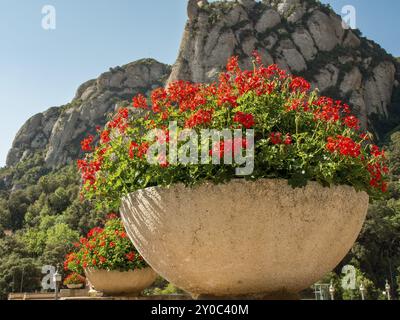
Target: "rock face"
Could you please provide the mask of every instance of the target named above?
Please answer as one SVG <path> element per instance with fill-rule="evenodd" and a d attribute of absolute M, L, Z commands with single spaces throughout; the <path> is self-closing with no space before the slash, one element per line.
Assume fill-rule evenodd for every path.
<path fill-rule="evenodd" d="M 177 60 L 171 71 L 170 67 L 152 60 L 143 60 L 110 70 L 95 80 L 88 81 L 79 88 L 73 101 L 65 107 L 53 108 L 28 120 L 18 133 L 8 156 L 7 165 L 12 166 L 37 152 L 42 152 L 49 167 L 57 167 L 77 158 L 80 150 L 79 142 L 90 130 L 105 123 L 107 114 L 114 109 L 117 102 L 126 101 L 139 92 L 146 93 L 154 87 L 164 85 L 165 81 L 184 80 L 199 82 L 209 82 L 215 80 L 219 72 L 224 69 L 227 59 L 233 55 L 238 55 L 244 68 L 253 68 L 249 57 L 255 49 L 259 51 L 265 64 L 276 64 L 294 74 L 303 76 L 323 93 L 349 102 L 362 120 L 364 127 L 368 126 L 371 113 L 389 117 L 393 104 L 394 91 L 399 92 L 400 72 L 399 62 L 389 55 L 375 43 L 359 36 L 359 32 L 343 29 L 341 18 L 330 9 L 313 1 L 299 0 L 264 0 L 260 2 L 254 0 L 224 1 L 209 2 L 205 0 L 189 0 L 187 10 L 189 19 L 185 28 Z"/>
<path fill-rule="evenodd" d="M 16 137 L 7 158 L 7 165 L 11 167 L 36 152 L 43 152 L 47 165 L 53 169 L 79 157 L 80 150 L 79 145 L 82 138 L 93 131 L 96 126 L 106 124 L 107 114 L 114 110 L 116 104 L 129 100 L 136 94 L 141 92 L 146 94 L 156 87 L 163 86 L 170 73 L 170 67 L 151 59 L 147 59 L 131 63 L 122 67 L 114 68 L 103 74 L 98 79 L 89 81 L 80 86 L 73 101 L 69 104 L 60 108 L 54 107 L 43 113 L 34 116 L 21 128 Z"/>
<path fill-rule="evenodd" d="M 326 6 L 309 1 L 293 0 L 265 0 L 261 2 L 251 1 L 218 1 L 199 7 L 196 1 L 190 2 L 191 11 L 197 13 L 190 16 L 185 29 L 178 58 L 173 68 L 169 81 L 180 79 L 203 82 L 213 81 L 218 72 L 224 69 L 228 56 L 238 55 L 243 67 L 250 67 L 249 58 L 253 50 L 259 50 L 266 64 L 275 63 L 295 74 L 303 76 L 322 92 L 350 102 L 362 120 L 364 127 L 368 126 L 368 116 L 374 113 L 388 116 L 393 94 L 400 78 L 398 63 L 375 43 L 359 36 L 357 31 L 344 29 L 341 18 Z"/>
<path fill-rule="evenodd" d="M 14 165 L 23 160 L 31 154 L 44 149 L 48 143 L 53 127 L 57 120 L 61 112 L 61 108 L 54 107 L 42 113 L 36 115 L 29 119 L 18 132 L 14 141 L 12 147 L 7 156 L 7 165 L 10 166 Z"/>

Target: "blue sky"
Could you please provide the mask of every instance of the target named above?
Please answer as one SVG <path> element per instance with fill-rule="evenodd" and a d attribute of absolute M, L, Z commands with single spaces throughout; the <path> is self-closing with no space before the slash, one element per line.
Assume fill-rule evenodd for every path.
<path fill-rule="evenodd" d="M 0 151 L 0 166 L 4 165 L 7 152 L 17 131 L 29 117 L 50 107 L 65 104 L 71 100 L 80 84 L 97 76 L 111 67 L 124 64 L 145 57 L 152 57 L 162 62 L 172 64 L 176 58 L 186 18 L 186 0 L 13 0 L 0 0 L 0 124 L 1 128 Z M 357 10 L 357 24 L 364 34 L 379 43 L 392 54 L 400 57 L 400 41 L 399 37 L 400 21 L 397 16 L 400 11 L 400 0 L 369 1 L 365 0 L 326 0 L 322 2 L 331 4 L 338 13 L 344 5 L 352 4 Z M 53 5 L 57 11 L 57 30 L 46 31 L 41 27 L 42 15 L 41 10 L 44 5 Z"/>

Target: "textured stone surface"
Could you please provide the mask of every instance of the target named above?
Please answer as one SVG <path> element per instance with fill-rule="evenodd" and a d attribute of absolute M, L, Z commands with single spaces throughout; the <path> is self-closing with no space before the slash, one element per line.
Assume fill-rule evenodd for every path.
<path fill-rule="evenodd" d="M 145 289 L 151 286 L 157 278 L 157 274 L 150 268 L 146 268 L 146 269 L 124 272 L 100 270 L 93 270 L 91 269 L 85 270 L 86 277 L 94 289 L 110 296 L 115 296 L 132 295 L 137 296 Z"/>
<path fill-rule="evenodd" d="M 12 166 L 23 160 L 37 151 L 41 151 L 48 144 L 51 134 L 52 129 L 58 118 L 62 110 L 54 107 L 42 113 L 36 115 L 29 119 L 18 132 L 7 157 L 7 165 Z"/>
<path fill-rule="evenodd" d="M 344 29 L 342 28 L 341 21 L 320 11 L 316 10 L 309 19 L 308 23 L 308 27 L 313 38 L 318 48 L 322 51 L 329 51 L 333 49 L 337 45 L 341 44 L 342 38 L 344 33 Z"/>
<path fill-rule="evenodd" d="M 307 67 L 306 63 L 303 57 L 299 51 L 297 50 L 295 46 L 291 40 L 287 39 L 280 42 L 280 45 L 277 50 L 279 57 L 283 59 L 287 66 L 290 70 L 289 71 L 297 72 L 305 70 Z"/>
<path fill-rule="evenodd" d="M 345 47 L 356 48 L 360 46 L 361 42 L 361 40 L 351 31 L 349 31 L 343 43 L 343 44 Z"/>
<path fill-rule="evenodd" d="M 257 22 L 255 28 L 257 32 L 262 33 L 267 31 L 267 30 L 272 28 L 279 24 L 281 21 L 280 14 L 279 16 L 278 12 L 272 9 L 268 9 L 263 13 L 261 17 Z"/>
<path fill-rule="evenodd" d="M 324 68 L 315 76 L 316 82 L 317 83 L 313 86 L 317 88 L 321 91 L 334 87 L 337 84 L 339 75 L 339 70 L 336 66 L 332 64 L 329 64 Z"/>
<path fill-rule="evenodd" d="M 368 197 L 367 193 L 357 193 L 353 188 L 345 186 L 324 188 L 314 182 L 301 189 L 292 189 L 285 180 L 261 180 L 254 182 L 237 180 L 226 185 L 203 184 L 192 189 L 179 185 L 166 189 L 156 187 L 136 192 L 123 199 L 121 213 L 129 236 L 138 250 L 155 271 L 177 286 L 195 295 L 228 296 L 236 295 L 269 294 L 280 292 L 295 293 L 310 286 L 336 267 L 351 248 L 359 233 L 367 213 Z"/>
<path fill-rule="evenodd" d="M 25 124 L 17 134 L 7 158 L 7 165 L 11 167 L 37 151 L 45 151 L 46 164 L 50 167 L 61 166 L 77 158 L 80 153 L 80 140 L 91 131 L 93 134 L 96 126 L 106 124 L 107 114 L 113 111 L 118 101 L 130 100 L 134 95 L 140 92 L 145 93 L 158 86 L 163 86 L 170 72 L 170 67 L 150 59 L 130 63 L 122 67 L 117 67 L 101 75 L 98 79 L 89 81 L 79 87 L 72 104 L 59 108 L 52 108 L 45 112 L 34 116 Z"/>
<path fill-rule="evenodd" d="M 364 92 L 364 99 L 366 103 L 367 109 L 368 114 L 375 113 L 381 114 L 388 115 L 387 107 L 389 106 L 391 101 L 396 70 L 393 64 L 389 62 L 381 62 L 373 71 L 373 76 L 366 81 Z"/>
<path fill-rule="evenodd" d="M 288 21 L 292 23 L 295 23 L 299 21 L 303 16 L 305 12 L 304 3 L 300 0 L 282 0 L 278 2 L 277 7 L 279 13 Z"/>
<path fill-rule="evenodd" d="M 255 0 L 238 0 L 238 2 L 242 5 L 247 8 L 251 8 L 255 6 L 256 2 Z"/>
<path fill-rule="evenodd" d="M 353 90 L 358 90 L 361 88 L 362 82 L 362 75 L 358 67 L 354 67 L 350 72 L 345 75 L 343 80 L 340 86 L 340 90 L 345 94 Z"/>
<path fill-rule="evenodd" d="M 309 61 L 313 60 L 316 56 L 318 52 L 318 51 L 315 46 L 313 39 L 309 32 L 304 28 L 297 28 L 293 34 L 292 33 L 292 38 L 295 44 L 300 50 L 306 60 Z"/>

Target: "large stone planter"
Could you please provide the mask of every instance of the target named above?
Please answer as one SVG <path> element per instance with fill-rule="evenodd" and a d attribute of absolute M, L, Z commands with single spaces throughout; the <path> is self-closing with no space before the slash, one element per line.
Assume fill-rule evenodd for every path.
<path fill-rule="evenodd" d="M 307 187 L 294 189 L 284 180 L 261 180 L 254 182 L 236 180 L 227 184 L 218 185 L 206 184 L 192 188 L 177 184 L 168 189 L 153 187 L 133 193 L 123 199 L 121 210 L 122 217 L 129 236 L 137 249 L 151 266 L 164 278 L 195 296 L 233 297 L 258 295 L 276 297 L 278 293 L 294 294 L 309 287 L 336 267 L 352 247 L 361 229 L 367 213 L 369 198 L 365 192 L 358 192 L 347 186 L 324 188 L 316 183 L 309 183 Z"/>
<path fill-rule="evenodd" d="M 146 269 L 124 272 L 100 270 L 86 269 L 85 272 L 87 278 L 93 288 L 97 291 L 109 296 L 137 296 L 145 289 L 152 285 L 157 278 L 157 274 L 150 268 L 146 268 Z"/>

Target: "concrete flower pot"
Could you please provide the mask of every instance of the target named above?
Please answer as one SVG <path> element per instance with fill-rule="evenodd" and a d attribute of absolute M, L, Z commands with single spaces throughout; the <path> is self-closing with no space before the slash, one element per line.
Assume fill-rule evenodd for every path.
<path fill-rule="evenodd" d="M 293 189 L 285 180 L 260 180 L 253 182 L 235 180 L 225 185 L 204 184 L 193 188 L 187 188 L 183 185 L 175 185 L 168 189 L 156 187 L 142 190 L 129 195 L 122 200 L 121 214 L 129 236 L 137 249 L 154 270 L 178 287 L 184 289 L 195 297 L 201 296 L 222 297 L 228 296 L 271 297 L 294 294 L 309 287 L 336 267 L 352 247 L 361 229 L 367 213 L 369 198 L 365 192 L 357 192 L 349 186 L 325 188 L 313 182 L 304 188 Z"/>
<path fill-rule="evenodd" d="M 69 289 L 74 290 L 83 288 L 83 285 L 85 284 L 68 284 L 67 287 Z"/>
<path fill-rule="evenodd" d="M 157 278 L 157 274 L 150 268 L 145 268 L 145 269 L 126 272 L 113 271 L 86 269 L 85 272 L 87 278 L 93 288 L 97 291 L 109 296 L 137 296 L 145 289 L 152 285 Z"/>

